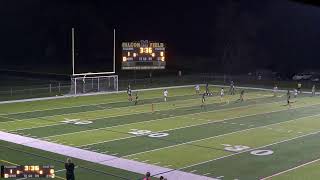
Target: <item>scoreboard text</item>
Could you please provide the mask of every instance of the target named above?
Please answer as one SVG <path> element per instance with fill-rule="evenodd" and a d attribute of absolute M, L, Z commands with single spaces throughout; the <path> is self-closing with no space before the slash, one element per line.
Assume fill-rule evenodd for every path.
<path fill-rule="evenodd" d="M 48 165 L 40 166 L 36 165 L 14 166 L 9 165 L 11 166 L 1 166 L 1 178 L 54 178 L 55 176 L 54 166 Z"/>
<path fill-rule="evenodd" d="M 122 69 L 127 70 L 137 70 L 158 69 L 165 69 L 165 47 L 164 43 L 156 42 L 150 42 L 147 40 L 142 40 L 138 42 L 123 42 L 122 45 Z"/>

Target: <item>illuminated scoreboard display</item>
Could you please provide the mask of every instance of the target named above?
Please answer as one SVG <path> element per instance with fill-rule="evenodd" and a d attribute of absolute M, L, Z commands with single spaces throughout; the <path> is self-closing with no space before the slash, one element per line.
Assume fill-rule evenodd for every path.
<path fill-rule="evenodd" d="M 140 70 L 161 69 L 165 69 L 166 64 L 165 53 L 165 47 L 164 43 L 158 42 L 153 42 L 146 40 L 140 40 L 142 41 L 134 42 L 123 42 L 122 45 L 122 69 L 125 70 Z"/>
<path fill-rule="evenodd" d="M 1 178 L 54 178 L 55 176 L 54 166 L 49 165 L 37 166 L 31 165 L 33 166 L 28 165 L 22 166 L 1 166 Z"/>

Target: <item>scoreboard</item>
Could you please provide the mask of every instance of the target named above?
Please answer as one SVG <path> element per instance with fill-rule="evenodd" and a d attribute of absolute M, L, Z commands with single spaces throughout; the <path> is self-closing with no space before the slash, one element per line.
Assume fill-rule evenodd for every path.
<path fill-rule="evenodd" d="M 1 178 L 54 178 L 55 176 L 54 166 L 48 165 L 38 166 L 40 165 L 17 165 L 19 166 L 13 165 L 15 166 L 9 165 L 11 166 L 1 166 Z"/>
<path fill-rule="evenodd" d="M 146 40 L 140 40 L 142 41 L 127 42 L 123 42 L 122 45 L 122 69 L 125 70 L 140 70 L 161 69 L 165 69 L 166 64 L 165 53 L 165 44 L 161 42 L 154 42 Z"/>

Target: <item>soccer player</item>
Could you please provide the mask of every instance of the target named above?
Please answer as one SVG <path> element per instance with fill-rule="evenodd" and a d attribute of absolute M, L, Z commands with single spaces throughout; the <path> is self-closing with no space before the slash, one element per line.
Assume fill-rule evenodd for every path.
<path fill-rule="evenodd" d="M 138 103 L 138 92 L 136 92 L 135 99 L 135 105 L 139 104 Z"/>
<path fill-rule="evenodd" d="M 233 95 L 235 94 L 235 90 L 234 83 L 233 81 L 230 82 L 230 87 L 229 92 L 232 96 Z"/>
<path fill-rule="evenodd" d="M 202 98 L 202 100 L 201 109 L 206 108 L 205 105 L 206 98 L 205 100 L 206 93 L 203 93 Z"/>
<path fill-rule="evenodd" d="M 74 169 L 75 167 L 70 158 L 68 158 L 66 164 L 65 162 L 66 176 L 66 180 L 75 180 L 74 171 Z"/>
<path fill-rule="evenodd" d="M 278 88 L 276 84 L 273 89 L 273 94 L 275 98 L 277 95 Z"/>
<path fill-rule="evenodd" d="M 167 101 L 168 91 L 166 88 L 163 93 L 164 97 L 164 101 L 166 102 Z"/>
<path fill-rule="evenodd" d="M 244 90 L 241 90 L 240 95 L 240 99 L 239 99 L 242 103 L 244 100 Z"/>
<path fill-rule="evenodd" d="M 222 100 L 224 96 L 224 88 L 222 87 L 220 91 L 220 99 L 222 102 Z"/>
<path fill-rule="evenodd" d="M 294 89 L 294 97 L 295 99 L 298 95 L 298 90 L 296 89 Z"/>
<path fill-rule="evenodd" d="M 200 93 L 200 86 L 199 85 L 195 85 L 195 89 L 197 95 L 198 94 Z"/>
<path fill-rule="evenodd" d="M 297 86 L 299 86 L 297 88 L 299 89 L 297 89 L 300 94 L 302 93 L 301 86 L 302 88 L 302 84 L 299 82 Z"/>
<path fill-rule="evenodd" d="M 209 92 L 209 85 L 210 84 L 206 83 L 206 93 L 208 96 Z"/>
<path fill-rule="evenodd" d="M 127 90 L 128 98 L 129 101 L 132 101 L 132 91 L 129 83 Z"/>
<path fill-rule="evenodd" d="M 287 105 L 291 106 L 290 105 L 290 101 L 291 95 L 289 90 L 287 90 Z"/>
<path fill-rule="evenodd" d="M 314 84 L 312 87 L 312 96 L 315 96 L 316 92 L 316 88 Z"/>

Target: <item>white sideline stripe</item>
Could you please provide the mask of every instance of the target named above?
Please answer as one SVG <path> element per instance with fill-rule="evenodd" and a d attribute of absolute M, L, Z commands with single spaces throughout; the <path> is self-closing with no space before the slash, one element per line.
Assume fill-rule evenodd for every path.
<path fill-rule="evenodd" d="M 209 124 L 218 123 L 222 122 L 223 123 L 228 123 L 224 121 L 228 121 L 233 120 L 235 119 L 247 117 L 259 115 L 267 114 L 276 112 L 287 111 L 287 109 L 285 110 L 278 110 L 269 112 L 261 113 L 257 113 L 249 115 L 233 117 L 234 118 L 229 118 L 215 121 L 213 120 L 209 120 L 205 123 L 196 124 L 187 126 L 179 127 L 171 129 L 167 129 L 163 131 L 158 131 L 161 132 L 165 132 L 177 130 L 187 128 Z M 89 146 L 111 142 L 128 139 L 133 138 L 138 136 L 129 136 L 127 137 L 121 138 L 97 142 L 83 145 L 77 146 L 75 147 L 80 147 L 78 148 Z M 152 120 L 150 121 L 145 121 L 146 123 L 151 122 L 156 120 Z M 60 135 L 57 135 L 53 136 L 48 136 L 49 138 L 51 137 L 60 136 Z M 297 108 L 293 108 L 291 109 L 305 108 L 303 107 L 298 107 Z M 111 126 L 113 127 L 107 127 L 109 128 L 113 128 L 118 126 Z M 310 106 L 304 106 L 307 107 L 311 107 L 316 105 L 312 105 Z M 74 133 L 84 132 L 86 131 L 78 131 L 80 132 L 76 132 Z M 70 135 L 68 134 L 60 134 L 62 135 L 61 136 L 66 135 Z M 125 124 L 128 125 L 133 125 L 131 124 Z M 157 120 L 163 120 L 161 119 L 163 118 L 159 119 Z M 139 122 L 137 123 L 141 123 L 143 122 Z M 99 129 L 96 130 L 100 130 L 100 127 Z M 306 117 L 308 117 L 307 115 Z M 165 117 L 164 119 L 166 119 Z M 133 124 L 135 124 L 134 122 Z M 236 124 L 235 122 L 234 124 Z M 120 126 L 122 126 L 121 124 Z M 103 129 L 105 129 L 104 127 Z"/>
<path fill-rule="evenodd" d="M 199 165 L 204 164 L 206 163 L 215 161 L 220 160 L 225 158 L 230 157 L 244 153 L 249 152 L 255 150 L 256 150 L 270 146 L 276 145 L 279 144 L 286 142 L 287 142 L 304 137 L 317 134 L 320 133 L 320 131 L 317 131 L 310 133 L 299 136 L 297 136 L 293 138 L 288 139 L 280 141 L 266 145 L 250 149 L 228 155 L 224 156 L 214 159 L 195 164 L 180 168 L 178 168 L 178 170 L 182 170 L 185 169 Z"/>
<path fill-rule="evenodd" d="M 299 168 L 313 163 L 320 161 L 320 159 L 316 159 L 316 160 L 311 161 L 300 165 L 286 170 L 284 171 L 282 171 L 278 173 L 272 175 L 261 179 L 259 180 L 266 180 L 279 175 L 286 173 Z"/>
<path fill-rule="evenodd" d="M 200 175 L 193 174 L 177 170 L 144 163 L 126 159 L 119 158 L 117 157 L 85 150 L 77 148 L 59 144 L 57 144 L 36 139 L 13 134 L 0 131 L 0 139 L 5 141 L 23 145 L 25 146 L 34 148 L 50 152 L 55 153 L 74 158 L 80 159 L 91 162 L 125 170 L 141 174 L 143 174 L 146 172 L 152 172 L 152 174 L 162 174 L 157 176 L 158 178 L 164 173 L 172 179 L 185 180 L 215 180 L 217 179 L 207 177 Z"/>
<path fill-rule="evenodd" d="M 316 114 L 316 115 L 307 116 L 299 118 L 288 120 L 290 121 L 287 121 L 271 124 L 263 126 L 241 130 L 228 133 L 215 136 L 201 139 L 196 140 L 178 144 L 170 146 L 168 146 L 160 148 L 147 151 L 145 151 L 137 153 L 124 156 L 122 156 L 126 158 L 128 157 L 137 155 L 147 153 L 164 149 L 166 149 L 178 146 L 192 143 L 205 140 L 214 139 L 220 137 L 229 135 L 239 133 L 248 131 L 261 128 L 265 128 L 270 126 L 277 125 L 289 122 L 295 121 L 299 121 L 301 119 L 313 117 L 318 116 L 320 116 L 320 114 Z M 229 145 L 227 144 L 222 144 L 225 145 Z"/>
<path fill-rule="evenodd" d="M 74 132 L 70 133 L 60 134 L 51 136 L 47 136 L 47 138 L 56 137 L 73 134 L 77 134 L 80 133 L 93 131 L 100 130 L 108 129 L 112 128 L 119 127 L 136 124 L 143 124 L 152 122 L 156 121 L 160 121 L 174 118 L 188 116 L 194 116 L 200 114 L 206 114 L 214 112 L 226 111 L 231 110 L 237 109 L 250 107 L 253 106 L 257 106 L 257 104 L 250 104 L 252 105 L 247 105 L 243 106 L 228 108 L 215 110 L 203 112 L 196 113 L 185 115 L 177 115 L 179 116 L 161 118 L 148 121 L 138 122 L 131 123 L 118 125 L 114 126 L 100 128 L 92 129 L 81 131 Z M 268 103 L 261 103 L 261 105 L 262 105 L 281 104 L 283 102 L 272 102 Z M 299 107 L 298 108 L 310 107 L 313 106 L 319 105 L 320 103 L 318 104 L 314 104 L 309 106 Z M 276 111 L 270 111 L 269 113 L 275 112 L 286 111 L 284 110 L 280 110 Z M 295 106 L 294 108 L 290 108 L 293 109 L 298 109 Z M 242 117 L 248 117 L 246 116 L 248 115 L 244 116 Z M 188 118 L 190 117 L 186 117 L 184 118 Z"/>
<path fill-rule="evenodd" d="M 72 95 L 57 96 L 53 97 L 33 98 L 27 99 L 17 100 L 1 101 L 0 104 L 7 104 L 21 102 L 28 102 L 45 100 L 62 99 L 76 97 L 89 96 L 102 95 L 111 94 L 115 94 L 126 93 L 126 90 L 122 90 L 124 91 L 107 92 L 93 93 L 84 94 Z M 147 91 L 156 90 L 169 89 L 182 88 L 193 87 L 196 85 L 184 85 L 182 86 L 161 87 L 157 88 L 137 89 L 132 92 L 139 91 Z M 202 86 L 205 84 L 200 84 L 198 85 Z M 120 101 L 118 102 L 122 102 L 124 101 Z M 97 105 L 99 105 L 98 103 Z M 81 107 L 80 105 L 79 107 Z"/>

